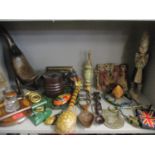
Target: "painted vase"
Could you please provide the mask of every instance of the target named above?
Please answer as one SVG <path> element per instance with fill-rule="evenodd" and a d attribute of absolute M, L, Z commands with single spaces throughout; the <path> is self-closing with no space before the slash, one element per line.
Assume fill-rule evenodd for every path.
<path fill-rule="evenodd" d="M 91 90 L 93 78 L 93 70 L 91 56 L 91 52 L 89 52 L 88 55 L 87 60 L 85 64 L 83 69 L 84 75 L 84 85 L 85 89 L 89 91 L 90 93 Z"/>

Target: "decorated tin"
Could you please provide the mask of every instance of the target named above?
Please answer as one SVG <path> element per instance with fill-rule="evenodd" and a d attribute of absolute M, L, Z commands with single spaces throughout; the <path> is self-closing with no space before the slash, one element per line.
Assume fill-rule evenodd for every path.
<path fill-rule="evenodd" d="M 65 104 L 70 100 L 71 96 L 71 94 L 68 93 L 60 95 L 57 97 L 56 98 L 53 102 L 54 105 L 56 106 L 60 106 Z"/>
<path fill-rule="evenodd" d="M 47 119 L 52 113 L 52 111 L 51 110 L 47 108 L 46 110 L 42 112 L 34 113 L 29 117 L 33 124 L 37 126 L 38 125 Z"/>

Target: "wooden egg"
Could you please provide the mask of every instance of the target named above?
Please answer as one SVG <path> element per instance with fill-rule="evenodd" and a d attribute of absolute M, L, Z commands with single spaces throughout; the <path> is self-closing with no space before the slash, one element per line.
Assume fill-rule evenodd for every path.
<path fill-rule="evenodd" d="M 119 85 L 118 85 L 113 89 L 112 94 L 116 99 L 117 99 L 121 98 L 124 94 L 124 92 L 123 88 Z"/>

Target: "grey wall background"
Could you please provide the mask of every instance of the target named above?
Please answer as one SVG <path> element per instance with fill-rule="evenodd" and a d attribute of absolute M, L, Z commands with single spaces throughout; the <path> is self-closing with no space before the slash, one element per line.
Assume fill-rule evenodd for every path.
<path fill-rule="evenodd" d="M 86 53 L 90 49 L 92 50 L 93 60 L 93 64 L 110 62 L 119 63 L 121 62 L 121 57 L 123 53 L 124 49 L 124 44 L 127 39 L 127 35 L 120 32 L 111 32 L 107 33 L 104 31 L 85 31 L 87 30 L 81 31 L 76 30 L 74 31 L 63 31 L 46 31 L 38 32 L 40 31 L 32 32 L 28 31 L 27 33 L 20 32 L 16 33 L 11 33 L 15 40 L 17 44 L 31 63 L 35 69 L 43 69 L 47 66 L 72 65 L 79 71 L 80 71 L 82 65 L 86 58 Z"/>
<path fill-rule="evenodd" d="M 134 66 L 134 57 L 137 50 L 139 38 L 142 31 L 146 29 L 152 30 L 155 25 L 153 21 L 115 21 L 54 21 L 38 21 L 34 22 L 22 21 L 15 22 L 17 21 L 6 21 L 0 23 L 7 28 L 10 33 L 19 47 L 32 65 L 35 70 L 44 70 L 46 66 L 61 66 L 65 65 L 74 66 L 80 75 L 82 72 L 82 66 L 86 59 L 86 54 L 90 48 L 92 51 L 93 66 L 100 63 L 127 63 L 129 66 L 129 78 L 131 81 L 131 78 Z M 154 81 L 155 74 L 154 70 L 155 64 L 154 60 L 155 54 L 152 54 L 151 61 L 147 67 L 147 70 L 144 72 L 149 76 L 145 76 L 144 92 L 148 96 L 152 103 L 155 99 L 153 91 L 155 87 Z M 4 50 L 2 49 L 3 40 L 1 40 L 0 45 L 0 51 Z M 3 63 L 3 58 L 0 54 L 1 62 L 1 67 Z"/>
<path fill-rule="evenodd" d="M 32 25 L 32 27 L 23 23 L 18 24 L 14 23 L 12 27 L 7 23 L 5 27 L 9 29 L 13 27 L 15 29 L 9 31 L 17 44 L 22 51 L 36 70 L 43 70 L 46 66 L 73 65 L 75 69 L 80 73 L 82 65 L 86 58 L 86 54 L 90 48 L 92 51 L 92 55 L 94 67 L 98 63 L 105 63 L 109 62 L 120 63 L 122 62 L 122 57 L 124 50 L 124 46 L 127 40 L 128 34 L 127 29 L 110 28 L 110 29 L 106 27 L 106 29 L 102 28 L 101 25 L 97 25 L 91 28 L 91 23 L 84 23 L 82 28 L 82 24 L 76 25 L 73 23 L 66 25 L 66 23 L 59 24 L 55 23 L 45 23 L 45 25 L 40 24 Z"/>

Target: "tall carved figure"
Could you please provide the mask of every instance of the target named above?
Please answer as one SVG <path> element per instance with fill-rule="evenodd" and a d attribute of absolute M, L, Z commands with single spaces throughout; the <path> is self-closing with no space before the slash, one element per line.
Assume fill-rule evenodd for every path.
<path fill-rule="evenodd" d="M 138 52 L 136 53 L 135 60 L 135 72 L 133 81 L 131 90 L 131 94 L 132 98 L 136 99 L 137 98 L 138 98 L 141 93 L 142 89 L 143 77 L 143 70 L 146 65 L 147 65 L 149 57 L 148 51 L 149 45 L 149 36 L 148 32 L 144 32 L 140 41 L 139 48 Z"/>

